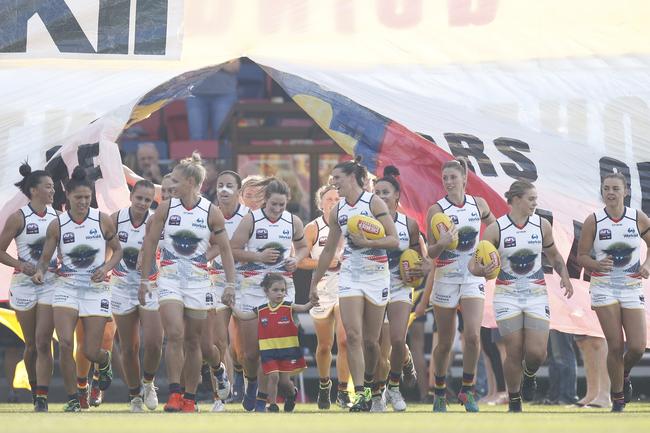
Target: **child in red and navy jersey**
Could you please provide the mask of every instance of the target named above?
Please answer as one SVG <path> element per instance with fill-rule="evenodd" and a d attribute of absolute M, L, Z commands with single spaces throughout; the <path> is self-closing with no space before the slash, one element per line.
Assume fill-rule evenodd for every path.
<path fill-rule="evenodd" d="M 306 366 L 298 340 L 298 329 L 293 319 L 293 312 L 307 312 L 312 308 L 312 304 L 308 303 L 303 305 L 295 304 L 284 300 L 287 293 L 287 286 L 285 278 L 280 273 L 267 273 L 261 283 L 269 303 L 256 307 L 253 312 L 244 312 L 231 305 L 232 310 L 234 315 L 241 320 L 247 320 L 258 319 L 258 334 L 261 360 L 263 372 L 267 376 L 268 390 L 258 390 L 257 399 L 263 401 L 268 400 L 269 404 L 268 411 L 273 412 L 279 411 L 276 401 L 279 383 L 285 389 L 294 389 L 293 394 L 285 397 L 284 412 L 290 412 L 295 408 L 296 390 L 289 378 L 303 370 Z M 256 405 L 256 411 L 263 411 L 257 407 L 265 407 L 261 405 Z"/>

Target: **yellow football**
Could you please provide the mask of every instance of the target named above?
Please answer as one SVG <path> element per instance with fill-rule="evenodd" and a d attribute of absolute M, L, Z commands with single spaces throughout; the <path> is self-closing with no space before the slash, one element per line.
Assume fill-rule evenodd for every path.
<path fill-rule="evenodd" d="M 440 213 L 434 214 L 430 222 L 433 235 L 437 242 L 440 238 L 440 232 L 444 230 L 449 231 L 453 227 L 453 223 L 449 217 L 449 216 L 441 212 Z M 458 238 L 456 237 L 448 247 L 448 249 L 452 250 L 458 248 Z"/>
<path fill-rule="evenodd" d="M 481 240 L 478 244 L 474 256 L 475 260 L 479 263 L 485 266 L 491 262 L 497 263 L 497 268 L 493 272 L 485 277 L 489 280 L 493 279 L 497 277 L 500 271 L 500 257 L 497 250 L 491 242 L 485 240 Z"/>
<path fill-rule="evenodd" d="M 420 266 L 423 260 L 421 255 L 415 250 L 410 248 L 403 251 L 400 257 L 399 262 L 400 275 L 403 282 L 408 286 L 416 288 L 422 284 L 424 278 L 422 277 L 415 279 L 410 279 L 406 276 L 406 272 L 412 269 Z"/>
<path fill-rule="evenodd" d="M 377 220 L 371 217 L 363 215 L 354 215 L 348 219 L 347 226 L 348 231 L 353 234 L 357 234 L 362 230 L 365 234 L 366 238 L 373 240 L 376 239 L 380 239 L 385 237 L 385 230 L 382 224 Z"/>

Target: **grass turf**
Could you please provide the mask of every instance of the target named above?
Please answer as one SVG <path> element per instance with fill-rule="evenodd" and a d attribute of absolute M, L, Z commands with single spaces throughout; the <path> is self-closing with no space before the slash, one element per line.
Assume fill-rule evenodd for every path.
<path fill-rule="evenodd" d="M 395 413 L 391 411 L 381 414 L 360 413 L 351 414 L 334 407 L 329 411 L 318 411 L 314 404 L 299 404 L 293 414 L 266 414 L 244 413 L 239 405 L 230 405 L 227 413 L 209 413 L 210 405 L 200 405 L 201 414 L 163 414 L 161 406 L 157 411 L 140 414 L 130 414 L 126 404 L 106 404 L 78 414 L 66 414 L 61 412 L 61 403 L 51 404 L 50 412 L 46 414 L 34 414 L 30 404 L 0 404 L 0 427 L 3 432 L 33 431 L 38 432 L 64 432 L 69 433 L 95 431 L 177 432 L 208 431 L 245 432 L 284 433 L 299 432 L 306 433 L 350 431 L 381 433 L 386 432 L 487 432 L 554 432 L 569 431 L 573 433 L 588 432 L 648 431 L 650 427 L 650 403 L 635 403 L 628 405 L 625 413 L 613 414 L 604 409 L 584 409 L 553 406 L 540 406 L 524 405 L 524 414 L 506 414 L 507 406 L 482 406 L 479 414 L 466 414 L 461 406 L 451 406 L 446 414 L 431 414 L 431 406 L 411 404 L 406 413 Z"/>

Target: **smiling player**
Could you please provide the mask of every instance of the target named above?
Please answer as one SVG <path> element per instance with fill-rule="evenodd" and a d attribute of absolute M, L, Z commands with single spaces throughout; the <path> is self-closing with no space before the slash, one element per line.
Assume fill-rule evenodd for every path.
<path fill-rule="evenodd" d="M 646 332 L 644 297 L 641 278 L 647 279 L 650 273 L 650 253 L 642 265 L 640 261 L 641 239 L 650 247 L 650 221 L 645 213 L 625 206 L 624 199 L 629 193 L 625 177 L 617 172 L 603 177 L 601 187 L 601 194 L 606 208 L 597 211 L 586 219 L 583 225 L 578 250 L 579 264 L 591 272 L 590 290 L 592 307 L 596 313 L 606 338 L 608 347 L 607 363 L 611 384 L 612 412 L 623 412 L 626 403 L 630 401 L 632 393 L 632 384 L 629 376 L 632 368 L 641 358 L 645 350 Z M 590 255 L 595 250 L 595 259 Z"/>

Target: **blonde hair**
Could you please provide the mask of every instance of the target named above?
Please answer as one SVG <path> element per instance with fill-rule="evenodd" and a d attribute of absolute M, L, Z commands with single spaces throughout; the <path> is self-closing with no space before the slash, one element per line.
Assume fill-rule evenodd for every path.
<path fill-rule="evenodd" d="M 449 168 L 453 168 L 459 171 L 463 176 L 467 176 L 468 170 L 468 161 L 464 158 L 460 157 L 445 162 L 442 166 L 442 170 Z"/>
<path fill-rule="evenodd" d="M 517 180 L 511 184 L 510 188 L 504 195 L 506 199 L 508 204 L 512 204 L 512 199 L 515 197 L 521 198 L 529 190 L 536 187 L 530 182 L 525 180 Z"/>
<path fill-rule="evenodd" d="M 317 191 L 315 197 L 315 202 L 316 206 L 318 209 L 322 209 L 321 204 L 321 202 L 325 194 L 327 194 L 329 191 L 337 189 L 332 185 L 328 184 L 320 187 Z"/>
<path fill-rule="evenodd" d="M 181 175 L 187 178 L 192 178 L 195 182 L 198 187 L 201 186 L 206 176 L 206 170 L 202 163 L 201 155 L 197 152 L 193 152 L 191 156 L 180 161 L 178 165 L 174 169 L 180 171 Z"/>

